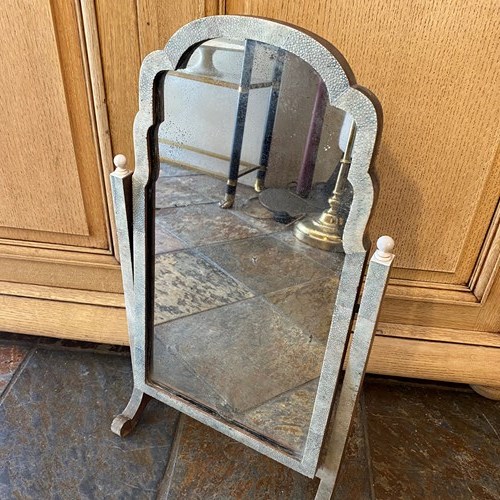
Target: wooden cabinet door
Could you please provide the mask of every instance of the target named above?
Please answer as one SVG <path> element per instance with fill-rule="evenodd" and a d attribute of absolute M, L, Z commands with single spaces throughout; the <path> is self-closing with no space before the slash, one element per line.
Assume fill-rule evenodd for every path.
<path fill-rule="evenodd" d="M 495 0 L 465 1 L 374 2 L 330 0 L 271 2 L 264 0 L 188 0 L 183 2 L 147 0 L 115 2 L 96 1 L 113 145 L 116 151 L 132 155 L 132 121 L 137 108 L 137 77 L 141 59 L 150 51 L 161 48 L 176 29 L 194 18 L 216 14 L 254 15 L 286 21 L 312 31 L 332 42 L 347 58 L 359 82 L 379 96 L 384 112 L 384 126 L 380 150 L 374 166 L 381 193 L 369 228 L 372 241 L 384 233 L 396 238 L 396 260 L 369 366 L 370 372 L 483 384 L 500 385 L 500 280 L 497 273 L 500 251 L 500 156 L 498 149 L 500 26 L 500 6 Z"/>
<path fill-rule="evenodd" d="M 107 186 L 111 158 L 106 119 L 101 107 L 99 73 L 91 70 L 99 67 L 99 48 L 95 37 L 96 25 L 91 3 L 68 0 L 40 0 L 36 2 L 5 0 L 0 7 L 0 48 L 2 63 L 0 75 L 0 121 L 2 125 L 0 144 L 2 159 L 0 166 L 0 328 L 4 330 L 91 339 L 124 340 L 125 325 L 120 270 L 114 252 Z"/>
<path fill-rule="evenodd" d="M 381 234 L 389 234 L 396 239 L 396 259 L 369 368 L 377 373 L 486 383 L 500 386 L 500 283 L 498 276 L 500 245 L 500 156 L 498 148 L 498 117 L 500 113 L 500 5 L 496 0 L 434 2 L 430 0 L 385 2 L 326 0 L 271 2 L 264 0 L 226 0 L 226 13 L 261 16 L 283 20 L 313 31 L 330 41 L 346 56 L 359 82 L 373 91 L 381 101 L 384 113 L 384 125 L 380 150 L 374 166 L 380 185 L 379 197 L 370 227 L 372 242 Z"/>

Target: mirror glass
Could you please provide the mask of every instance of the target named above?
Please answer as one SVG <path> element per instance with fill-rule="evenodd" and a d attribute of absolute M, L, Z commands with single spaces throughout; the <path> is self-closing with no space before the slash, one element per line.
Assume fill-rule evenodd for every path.
<path fill-rule="evenodd" d="M 148 380 L 293 456 L 301 458 L 310 422 L 344 256 L 342 250 L 326 251 L 306 244 L 294 236 L 294 224 L 308 215 L 320 216 L 335 188 L 347 140 L 345 130 L 353 130 L 352 119 L 329 105 L 324 84 L 310 66 L 297 57 L 278 48 L 250 40 L 213 39 L 190 51 L 181 69 L 167 73 L 164 84 L 164 120 L 158 129 L 160 168 L 155 197 L 155 267 L 154 332 L 149 340 Z M 352 187 L 344 181 L 338 196 L 343 221 L 347 215 L 352 197 Z"/>

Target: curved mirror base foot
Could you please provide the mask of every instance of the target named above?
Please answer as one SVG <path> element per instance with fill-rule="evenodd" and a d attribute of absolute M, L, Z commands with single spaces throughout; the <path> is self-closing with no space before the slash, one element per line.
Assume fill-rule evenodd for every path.
<path fill-rule="evenodd" d="M 500 386 L 488 386 L 471 384 L 471 388 L 477 393 L 482 396 L 493 400 L 500 401 Z"/>
<path fill-rule="evenodd" d="M 332 498 L 335 484 L 335 480 L 321 479 L 315 496 L 315 500 L 329 500 Z"/>
<path fill-rule="evenodd" d="M 150 396 L 135 388 L 134 388 L 130 399 L 124 411 L 119 415 L 115 417 L 111 425 L 111 431 L 121 437 L 125 437 L 133 431 L 137 424 L 144 410 L 151 398 Z"/>

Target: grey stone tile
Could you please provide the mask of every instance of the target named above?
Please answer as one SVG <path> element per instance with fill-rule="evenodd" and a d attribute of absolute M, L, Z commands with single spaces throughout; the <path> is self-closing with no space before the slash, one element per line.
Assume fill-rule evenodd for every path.
<path fill-rule="evenodd" d="M 198 193 L 213 202 L 218 202 L 223 199 L 226 187 L 226 182 L 222 179 L 211 177 L 207 175 L 198 175 L 196 176 L 186 176 L 178 179 L 183 183 L 182 184 L 193 191 Z"/>
<path fill-rule="evenodd" d="M 209 428 L 183 415 L 177 438 L 177 452 L 170 462 L 168 471 L 163 481 L 158 498 L 162 500 L 172 500 L 180 498 L 187 498 L 196 500 L 223 499 L 231 500 L 278 499 L 307 500 L 314 499 L 319 481 L 305 477 Z M 372 499 L 369 467 L 365 442 L 363 425 L 359 411 L 356 411 L 354 423 L 347 445 L 346 457 L 341 466 L 333 500 L 367 500 Z"/>
<path fill-rule="evenodd" d="M 161 163 L 160 168 L 160 172 L 159 177 L 174 177 L 185 176 L 200 175 L 200 173 L 194 170 L 186 168 L 176 165 L 164 163 Z"/>
<path fill-rule="evenodd" d="M 365 408 L 363 394 L 361 394 L 360 399 L 354 411 L 352 423 L 339 473 L 332 500 L 367 500 L 374 499 L 372 481 L 372 475 L 370 457 L 367 441 L 365 418 Z M 327 443 L 328 435 L 325 440 Z"/>
<path fill-rule="evenodd" d="M 268 436 L 285 448 L 295 451 L 297 456 L 301 456 L 309 428 L 314 402 L 316 396 L 318 379 L 316 379 L 280 395 L 255 408 L 239 414 L 236 419 L 249 428 L 258 429 L 261 434 Z"/>
<path fill-rule="evenodd" d="M 112 417 L 124 409 L 131 392 L 130 360 L 125 357 L 83 352 L 38 349 L 34 354 L 0 405 L 0 498 L 38 499 L 43 498 L 83 498 L 154 499 L 166 466 L 177 421 L 177 412 L 153 401 L 146 409 L 141 423 L 129 437 L 122 439 L 110 432 Z"/>
<path fill-rule="evenodd" d="M 178 207 L 208 203 L 212 202 L 213 200 L 194 190 L 185 183 L 183 177 L 160 177 L 156 184 L 156 192 L 155 205 L 156 209 L 161 209 L 165 208 Z M 194 176 L 197 178 L 200 176 Z"/>
<path fill-rule="evenodd" d="M 269 234 L 281 231 L 286 231 L 290 229 L 290 226 L 276 222 L 273 218 L 272 213 L 261 204 L 255 192 L 253 192 L 251 197 L 247 199 L 241 197 L 237 198 L 235 203 L 234 214 L 246 222 L 262 231 L 265 234 Z"/>
<path fill-rule="evenodd" d="M 228 500 L 283 499 L 305 500 L 313 499 L 319 481 L 309 479 L 287 468 L 233 440 L 183 415 L 182 430 L 178 439 L 178 449 L 175 460 L 163 482 L 158 498 L 162 500 L 172 500 L 184 498 L 195 500 L 223 499 Z"/>
<path fill-rule="evenodd" d="M 199 248 L 201 252 L 215 262 L 230 274 L 256 292 L 264 294 L 311 281 L 336 276 L 333 272 L 271 236 L 264 236 L 237 241 L 231 241 Z"/>
<path fill-rule="evenodd" d="M 326 343 L 330 328 L 335 299 L 338 288 L 338 278 L 334 277 L 329 279 L 317 281 L 299 285 L 268 294 L 266 298 L 282 311 L 307 334 L 318 340 Z"/>
<path fill-rule="evenodd" d="M 188 243 L 190 246 L 250 237 L 261 233 L 259 230 L 234 215 L 231 210 L 225 210 L 220 208 L 216 203 L 205 205 L 196 205 L 162 211 L 162 219 L 166 229 L 182 240 Z"/>
<path fill-rule="evenodd" d="M 155 254 L 159 254 L 182 249 L 188 246 L 184 242 L 172 234 L 167 228 L 162 216 L 164 210 L 158 210 L 155 215 Z"/>
<path fill-rule="evenodd" d="M 189 250 L 162 254 L 155 257 L 155 324 L 159 324 L 173 319 L 252 297 L 253 293 L 212 264 Z"/>
<path fill-rule="evenodd" d="M 7 345 L 0 343 L 0 395 L 2 394 L 18 368 L 30 351 L 30 346 L 13 344 Z"/>
<path fill-rule="evenodd" d="M 241 413 L 266 403 L 260 415 L 265 411 L 270 418 L 276 418 L 276 426 L 283 425 L 286 415 L 281 409 L 286 400 L 276 400 L 276 411 L 272 413 L 273 398 L 298 387 L 318 377 L 324 351 L 324 345 L 308 338 L 283 315 L 262 298 L 255 298 L 182 318 L 156 327 L 154 341 L 155 345 L 165 344 L 163 348 L 153 347 L 153 353 L 167 350 L 173 354 L 171 361 L 184 362 L 178 367 L 182 371 L 186 365 L 196 375 L 188 381 L 188 387 L 181 388 L 185 394 L 192 390 L 192 385 L 196 383 L 200 386 L 196 392 L 204 396 L 199 402 L 216 410 L 225 418 L 238 420 Z M 251 429 L 260 434 L 265 434 L 266 430 L 272 431 L 273 426 L 261 427 L 257 425 Z M 203 391 L 205 384 L 214 390 L 218 396 L 215 400 L 210 398 L 210 393 Z M 312 408 L 304 408 L 304 422 L 308 420 Z M 256 414 L 255 419 L 247 422 L 262 423 L 264 419 Z M 313 399 L 302 398 L 312 405 Z M 278 440 L 276 436 L 269 434 L 270 439 Z M 160 358 L 155 364 L 162 363 Z"/>
<path fill-rule="evenodd" d="M 426 384 L 418 385 L 389 384 L 380 379 L 368 378 L 365 388 L 369 437 L 373 468 L 375 493 L 378 498 L 466 498 L 497 499 L 500 485 L 500 441 L 499 437 L 500 423 L 500 402 L 491 401 L 471 392 L 459 392 Z"/>
<path fill-rule="evenodd" d="M 342 270 L 345 254 L 342 252 L 329 252 L 311 246 L 298 240 L 293 233 L 293 227 L 290 230 L 274 234 L 275 238 L 291 247 L 294 251 L 311 259 L 334 271 L 336 275 L 340 276 Z"/>
<path fill-rule="evenodd" d="M 231 412 L 225 401 L 210 385 L 204 378 L 199 376 L 192 367 L 191 367 L 180 357 L 178 352 L 165 340 L 166 335 L 164 329 L 157 327 L 152 344 L 151 353 L 151 361 L 148 374 L 148 379 L 167 390 L 176 394 L 180 394 L 190 400 L 198 402 L 204 402 L 209 401 L 212 407 L 224 411 L 227 407 L 227 411 Z"/>

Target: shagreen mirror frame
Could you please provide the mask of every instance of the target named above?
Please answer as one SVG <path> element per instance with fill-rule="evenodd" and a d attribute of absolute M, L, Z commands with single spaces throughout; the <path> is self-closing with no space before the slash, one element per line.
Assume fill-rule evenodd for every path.
<path fill-rule="evenodd" d="M 113 432 L 123 436 L 132 430 L 148 400 L 153 397 L 302 474 L 309 477 L 321 477 L 317 498 L 329 498 L 332 492 L 364 373 L 380 305 L 392 261 L 392 239 L 382 238 L 368 270 L 364 291 L 336 412 L 330 416 L 344 357 L 367 253 L 364 237 L 374 198 L 374 191 L 369 169 L 378 135 L 380 114 L 376 99 L 366 90 L 356 85 L 351 70 L 339 52 L 327 42 L 298 28 L 267 19 L 237 16 L 214 16 L 193 21 L 175 33 L 163 50 L 154 51 L 144 59 L 140 72 L 139 89 L 139 109 L 134 124 L 135 170 L 133 174 L 125 168 L 126 160 L 121 154 L 115 158 L 116 171 L 111 175 L 130 340 L 134 386 L 132 397 L 125 411 L 115 419 L 112 425 Z M 153 330 L 154 272 L 154 204 L 155 182 L 159 174 L 159 155 L 156 134 L 163 117 L 163 82 L 167 72 L 182 67 L 194 48 L 213 38 L 248 39 L 278 47 L 295 55 L 311 66 L 324 81 L 329 104 L 351 115 L 357 127 L 348 179 L 353 191 L 352 203 L 345 225 L 342 239 L 345 258 L 339 285 L 309 429 L 301 459 L 294 457 L 194 404 L 148 381 L 147 372 L 150 352 L 148 342 Z M 329 425 L 328 443 L 323 442 Z"/>

